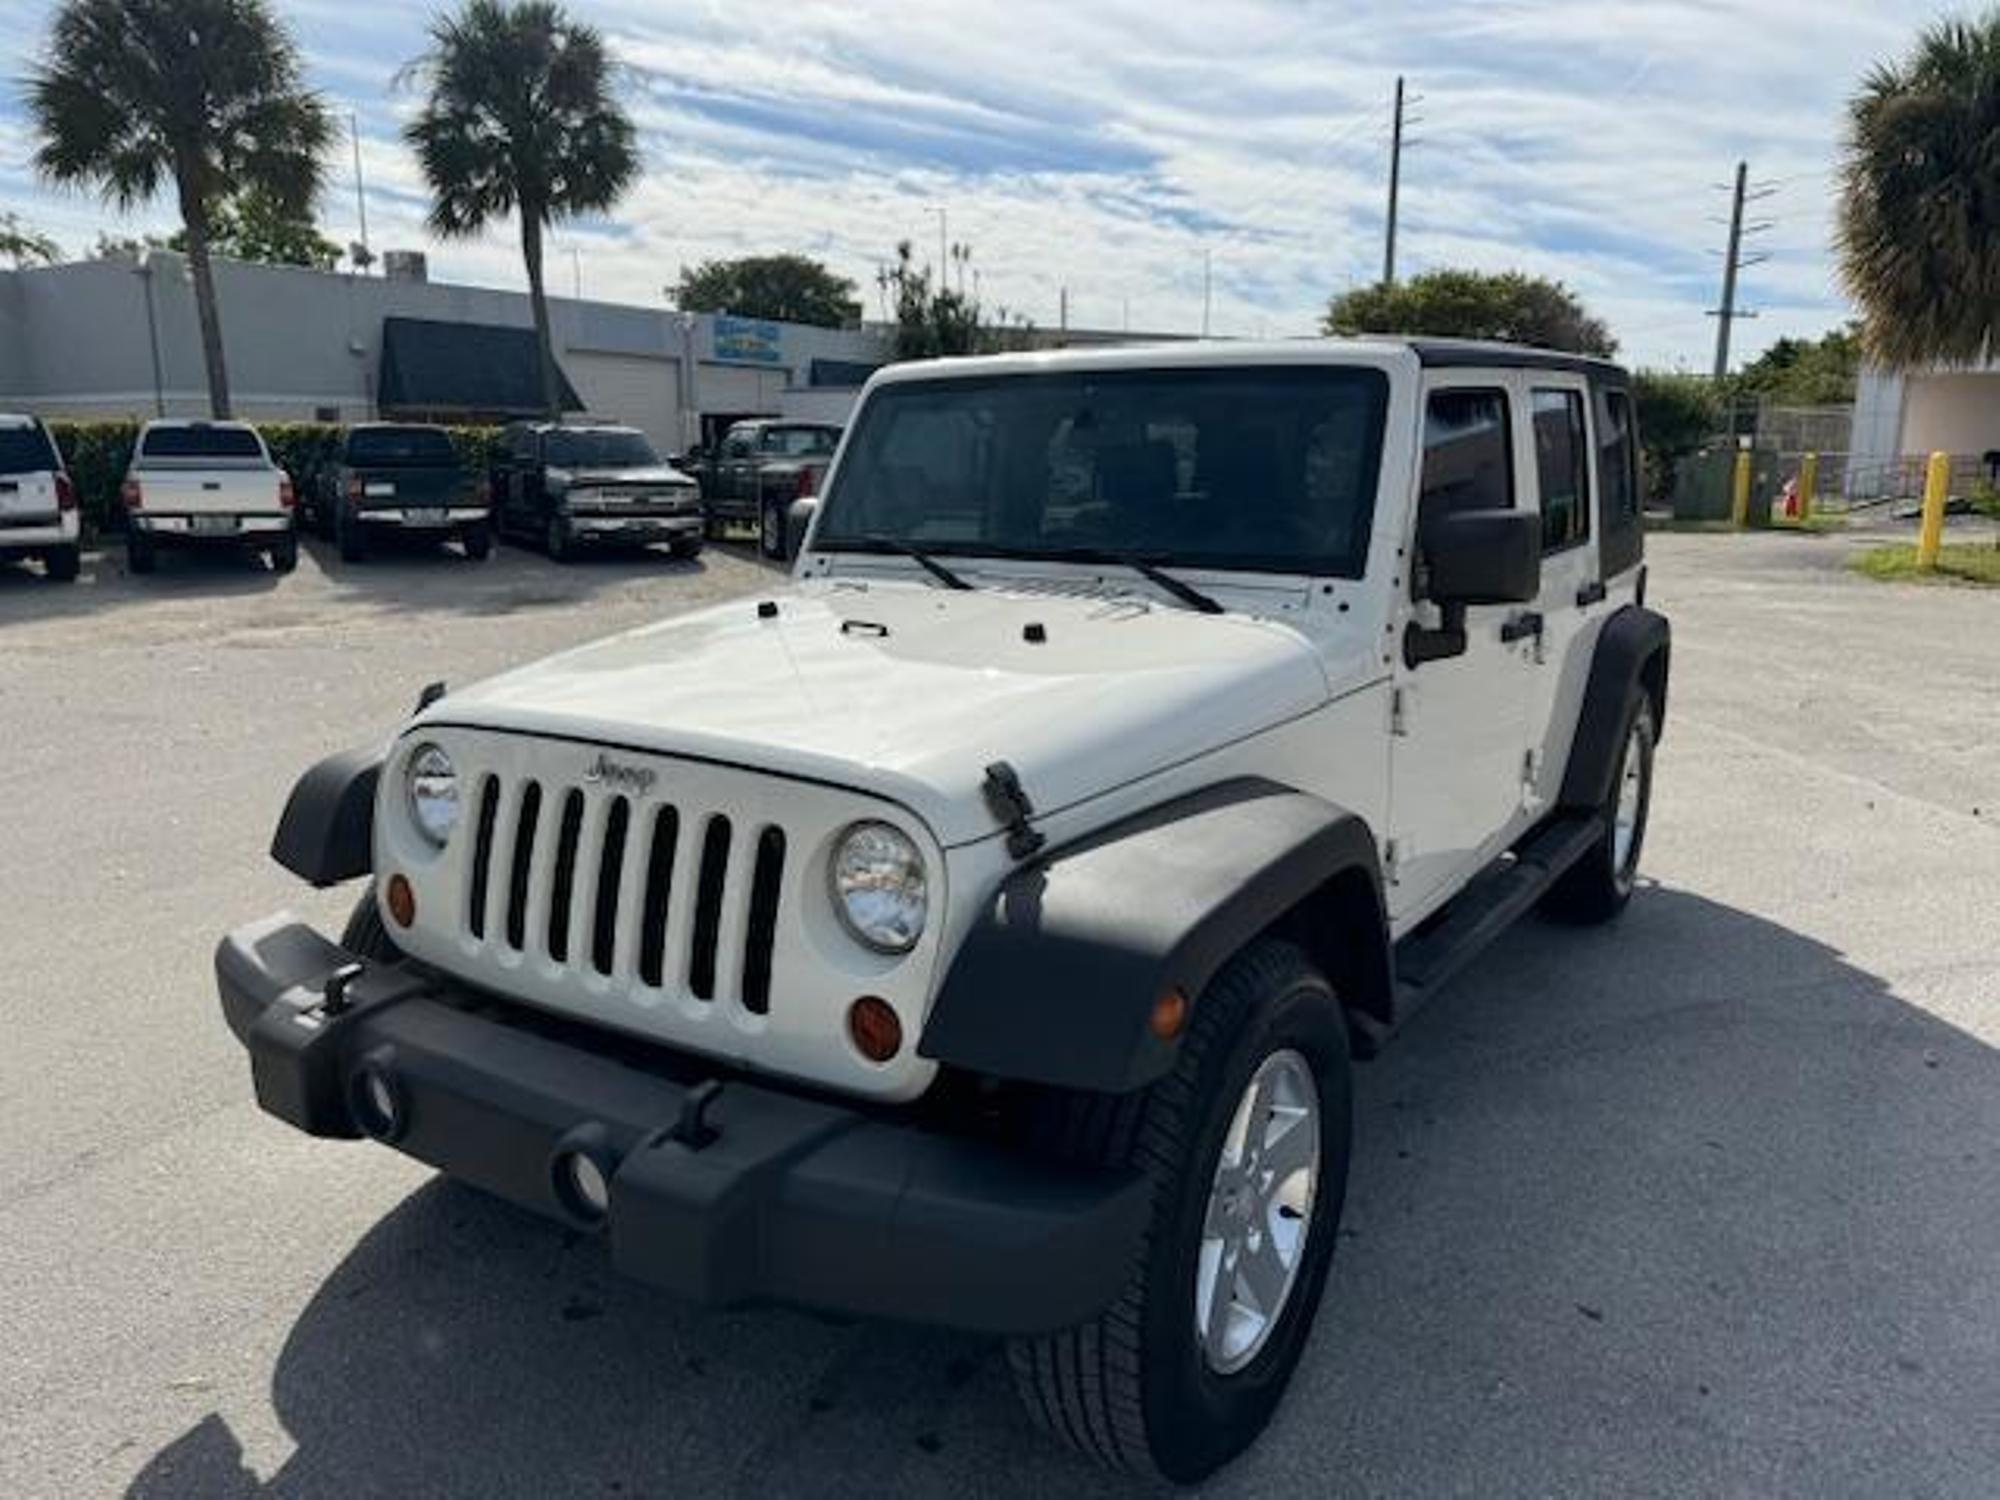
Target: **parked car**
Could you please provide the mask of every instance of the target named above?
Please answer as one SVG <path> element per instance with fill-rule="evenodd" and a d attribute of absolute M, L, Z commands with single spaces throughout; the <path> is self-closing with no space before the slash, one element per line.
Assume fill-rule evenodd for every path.
<path fill-rule="evenodd" d="M 25 557 L 39 558 L 50 581 L 73 582 L 80 571 L 80 517 L 77 494 L 55 440 L 38 417 L 0 413 L 0 561 Z"/>
<path fill-rule="evenodd" d="M 676 557 L 693 558 L 703 546 L 702 506 L 696 480 L 661 461 L 645 435 L 627 426 L 518 423 L 505 429 L 489 475 L 495 523 L 503 535 L 539 543 L 553 560 L 568 561 L 584 546 L 668 544 Z"/>
<path fill-rule="evenodd" d="M 1647 607 L 1636 432 L 1628 376 L 1609 362 L 1484 344 L 1381 340 L 1082 351 L 892 366 L 867 386 L 788 588 L 692 612 L 424 701 L 386 745 L 372 724 L 297 784 L 274 838 L 275 858 L 313 885 L 370 880 L 337 942 L 282 914 L 229 934 L 216 954 L 220 997 L 267 1111 L 314 1136 L 365 1136 L 605 1240 L 614 1267 L 705 1303 L 769 1300 L 1004 1335 L 1027 1408 L 1055 1434 L 1111 1466 L 1192 1482 L 1241 1451 L 1267 1422 L 1305 1346 L 1335 1249 L 1355 1124 L 1350 1068 L 1524 912 L 1602 923 L 1634 898 L 1668 693 L 1669 623 Z"/>
<path fill-rule="evenodd" d="M 160 419 L 144 424 L 120 492 L 127 526 L 128 564 L 135 574 L 154 572 L 159 548 L 174 546 L 226 546 L 265 554 L 275 571 L 286 574 L 296 568 L 298 553 L 293 485 L 289 477 L 272 459 L 259 433 L 247 423 Z"/>
<path fill-rule="evenodd" d="M 740 422 L 730 427 L 714 450 L 696 449 L 690 456 L 713 530 L 734 522 L 756 527 L 760 550 L 767 558 L 782 559 L 786 554 L 786 516 L 795 501 L 815 495 L 838 447 L 843 429 L 835 425 L 763 419 Z"/>
<path fill-rule="evenodd" d="M 461 461 L 445 429 L 417 424 L 373 423 L 349 427 L 334 460 L 323 467 L 312 490 L 308 520 L 322 534 L 336 541 L 343 561 L 362 561 L 378 539 L 390 536 L 459 542 L 468 558 L 482 561 L 491 551 L 492 527 L 486 476 L 474 473 Z"/>

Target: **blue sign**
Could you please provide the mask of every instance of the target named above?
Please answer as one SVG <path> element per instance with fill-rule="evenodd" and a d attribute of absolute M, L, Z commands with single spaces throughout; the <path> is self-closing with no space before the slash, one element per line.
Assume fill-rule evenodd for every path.
<path fill-rule="evenodd" d="M 719 313 L 713 320 L 714 357 L 719 361 L 765 364 L 778 364 L 781 359 L 781 326 L 777 322 Z"/>

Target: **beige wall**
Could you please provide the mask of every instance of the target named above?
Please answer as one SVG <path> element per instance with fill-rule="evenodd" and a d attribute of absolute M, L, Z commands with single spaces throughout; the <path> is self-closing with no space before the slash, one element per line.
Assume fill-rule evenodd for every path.
<path fill-rule="evenodd" d="M 1974 456 L 2000 448 L 2000 372 L 1912 376 L 1906 381 L 1902 445 L 1904 454 L 1921 454 L 1937 451 Z"/>

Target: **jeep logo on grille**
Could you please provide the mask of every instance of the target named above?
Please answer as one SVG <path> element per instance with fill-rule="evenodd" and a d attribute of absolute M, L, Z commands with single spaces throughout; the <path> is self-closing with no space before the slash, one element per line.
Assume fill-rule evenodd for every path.
<path fill-rule="evenodd" d="M 645 797 L 658 779 L 657 772 L 647 768 L 621 764 L 600 753 L 584 772 L 584 781 L 627 791 L 638 797 Z"/>

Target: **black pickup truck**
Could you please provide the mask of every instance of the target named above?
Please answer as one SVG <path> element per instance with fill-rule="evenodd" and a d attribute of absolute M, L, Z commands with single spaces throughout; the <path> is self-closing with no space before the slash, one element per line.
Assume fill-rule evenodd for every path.
<path fill-rule="evenodd" d="M 842 429 L 837 425 L 772 419 L 757 419 L 734 423 L 714 449 L 693 449 L 686 462 L 700 481 L 711 530 L 732 522 L 756 525 L 761 552 L 767 557 L 781 560 L 787 552 L 787 517 L 795 501 L 816 495 L 841 438 Z"/>
<path fill-rule="evenodd" d="M 693 558 L 703 546 L 703 509 L 697 482 L 661 460 L 644 434 L 628 426 L 516 423 L 504 431 L 489 474 L 496 523 L 502 534 L 539 543 L 554 561 L 568 561 L 584 546 L 668 544 L 676 558 Z"/>
<path fill-rule="evenodd" d="M 323 468 L 310 488 L 308 521 L 320 534 L 336 541 L 343 562 L 360 562 L 385 536 L 458 541 L 469 559 L 482 560 L 490 554 L 492 542 L 490 507 L 483 479 L 461 461 L 447 433 L 441 428 L 411 424 L 369 423 L 348 429 L 336 460 Z"/>

